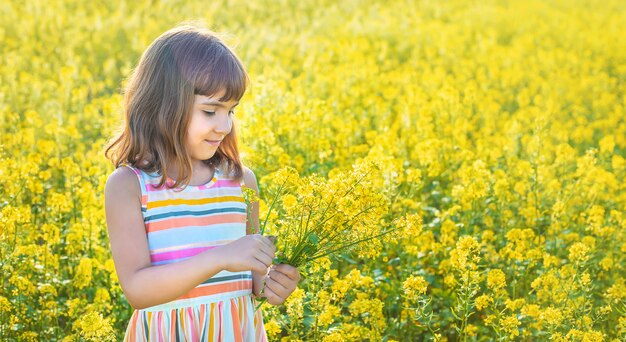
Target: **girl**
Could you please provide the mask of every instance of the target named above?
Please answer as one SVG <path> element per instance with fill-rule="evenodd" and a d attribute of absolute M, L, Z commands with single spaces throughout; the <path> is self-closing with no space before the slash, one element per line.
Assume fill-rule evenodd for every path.
<path fill-rule="evenodd" d="M 156 39 L 143 54 L 125 89 L 125 124 L 121 133 L 107 146 L 106 155 L 117 168 L 106 181 L 105 194 L 106 217 L 112 253 L 120 285 L 128 301 L 135 308 L 126 330 L 124 341 L 164 340 L 217 341 L 267 341 L 260 310 L 254 313 L 255 301 L 252 296 L 265 296 L 270 304 L 279 305 L 294 291 L 300 278 L 297 268 L 283 264 L 270 267 L 276 248 L 268 238 L 252 232 L 251 226 L 258 227 L 258 204 L 253 205 L 250 214 L 252 222 L 247 221 L 247 207 L 240 187 L 244 184 L 258 192 L 255 174 L 241 163 L 238 153 L 233 111 L 246 89 L 248 77 L 238 57 L 211 30 L 184 25 L 166 32 Z"/>

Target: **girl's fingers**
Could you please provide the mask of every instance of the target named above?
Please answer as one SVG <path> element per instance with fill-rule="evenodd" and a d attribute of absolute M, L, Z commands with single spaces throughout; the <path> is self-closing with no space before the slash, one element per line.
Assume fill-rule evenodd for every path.
<path fill-rule="evenodd" d="M 291 279 L 292 280 L 297 282 L 299 281 L 301 277 L 299 272 L 298 269 L 290 265 L 286 264 L 279 264 L 274 267 L 275 270 L 285 275 Z"/>
<path fill-rule="evenodd" d="M 284 302 L 284 297 L 281 297 L 280 295 L 276 293 L 270 284 L 271 279 L 267 279 L 266 286 L 264 290 L 264 294 L 270 304 L 276 305 L 280 304 Z M 275 281 L 274 284 L 275 286 Z"/>
<path fill-rule="evenodd" d="M 262 249 L 266 248 L 270 249 L 274 248 L 274 247 L 270 240 L 266 237 L 259 234 L 254 234 L 250 235 L 253 239 L 259 242 L 261 242 L 260 249 Z"/>
<path fill-rule="evenodd" d="M 271 259 L 273 259 L 275 255 L 274 251 L 265 247 L 261 249 L 261 251 L 262 253 L 267 256 Z"/>
<path fill-rule="evenodd" d="M 262 262 L 257 259 L 256 258 L 251 267 L 252 271 L 254 271 L 258 273 L 265 273 L 267 269 L 267 266 Z"/>
<path fill-rule="evenodd" d="M 278 281 L 275 280 L 270 277 L 266 279 L 266 285 L 270 287 L 274 293 L 278 294 L 281 298 L 286 298 L 291 293 L 290 289 L 282 284 Z"/>
<path fill-rule="evenodd" d="M 274 251 L 276 250 L 276 248 L 271 240 L 265 236 L 259 235 L 259 236 L 261 240 L 264 244 L 266 246 L 271 250 Z"/>
<path fill-rule="evenodd" d="M 266 268 L 270 266 L 272 262 L 272 258 L 269 256 L 263 253 L 259 253 L 259 254 L 255 256 L 256 259 L 265 265 L 265 269 Z"/>
<path fill-rule="evenodd" d="M 269 273 L 269 277 L 277 282 L 284 287 L 288 289 L 295 287 L 294 281 L 283 273 L 276 271 L 272 269 Z"/>

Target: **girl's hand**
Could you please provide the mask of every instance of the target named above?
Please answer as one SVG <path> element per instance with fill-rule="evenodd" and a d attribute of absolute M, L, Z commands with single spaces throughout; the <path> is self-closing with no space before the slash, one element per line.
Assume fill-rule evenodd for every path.
<path fill-rule="evenodd" d="M 291 293 L 296 289 L 297 285 L 301 278 L 300 274 L 297 268 L 287 264 L 279 264 L 272 267 L 266 279 L 266 286 L 264 290 L 264 297 L 267 297 L 268 303 L 275 305 L 281 305 Z"/>
<path fill-rule="evenodd" d="M 276 248 L 268 238 L 258 234 L 247 235 L 232 242 L 218 247 L 223 250 L 224 269 L 231 272 L 250 271 L 266 273 L 268 267 L 270 266 L 275 255 Z"/>

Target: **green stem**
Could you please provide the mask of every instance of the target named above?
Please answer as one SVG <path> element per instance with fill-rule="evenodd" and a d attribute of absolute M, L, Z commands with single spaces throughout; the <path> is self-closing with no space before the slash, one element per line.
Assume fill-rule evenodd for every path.
<path fill-rule="evenodd" d="M 260 231 L 260 234 L 263 235 L 265 230 L 266 225 L 269 218 L 269 216 L 275 204 L 278 197 L 282 191 L 283 188 L 287 181 L 286 179 L 281 185 L 278 190 L 276 194 L 273 199 L 265 219 L 262 227 Z"/>
<path fill-rule="evenodd" d="M 361 239 L 346 245 L 343 245 L 339 247 L 329 250 L 328 250 L 321 254 L 317 254 L 309 258 L 308 261 L 312 261 L 319 258 L 323 257 L 338 251 L 344 249 L 351 247 L 357 244 L 371 240 L 382 236 L 385 235 L 394 230 L 396 230 L 396 228 L 391 228 L 393 229 L 386 230 L 381 233 L 367 238 Z"/>

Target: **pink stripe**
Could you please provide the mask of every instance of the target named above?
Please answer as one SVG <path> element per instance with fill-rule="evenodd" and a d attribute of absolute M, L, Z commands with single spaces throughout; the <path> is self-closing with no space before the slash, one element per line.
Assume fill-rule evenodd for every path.
<path fill-rule="evenodd" d="M 223 325 L 222 320 L 223 310 L 222 312 L 223 301 L 220 301 L 218 305 L 218 325 L 219 329 L 218 336 L 218 342 L 224 341 L 223 340 Z"/>
<path fill-rule="evenodd" d="M 172 246 L 168 247 L 154 249 L 150 249 L 150 253 L 155 254 L 175 251 L 183 249 L 192 248 L 207 247 L 206 245 L 207 241 L 202 241 L 190 244 Z M 225 240 L 221 240 L 209 241 L 213 244 L 210 246 L 216 246 L 229 243 L 235 240 L 231 239 L 227 239 Z"/>
<path fill-rule="evenodd" d="M 233 214 L 219 214 L 211 216 L 197 217 L 174 217 L 155 222 L 146 223 L 146 232 L 147 234 L 167 229 L 178 228 L 182 228 L 192 226 L 209 226 L 213 224 L 232 223 L 246 223 L 246 214 L 240 213 L 235 213 Z"/>
<path fill-rule="evenodd" d="M 164 219 L 160 221 L 145 223 L 145 229 L 147 233 L 151 233 L 157 231 L 174 228 L 182 228 L 188 226 L 208 226 L 213 224 L 234 223 L 246 223 L 246 213 L 223 213 L 210 216 L 194 217 L 175 217 Z"/>
<path fill-rule="evenodd" d="M 193 317 L 192 312 L 192 308 L 190 307 L 188 307 L 186 311 L 187 311 L 189 318 L 190 322 L 189 326 L 191 330 L 192 338 L 193 341 L 198 341 L 199 339 L 197 334 L 196 327 Z"/>
<path fill-rule="evenodd" d="M 175 251 L 161 253 L 153 254 L 151 256 L 151 261 L 153 262 L 164 261 L 194 256 L 206 250 L 212 249 L 218 246 L 209 246 L 207 247 L 202 247 L 186 249 Z"/>
<path fill-rule="evenodd" d="M 219 179 L 211 186 L 196 186 L 200 189 L 217 188 L 224 188 L 233 187 L 240 188 L 242 183 L 232 180 Z M 165 189 L 164 187 L 160 188 L 156 186 L 159 183 L 146 183 L 146 187 L 148 192 L 153 192 L 164 191 Z M 169 185 L 174 184 L 170 182 Z"/>
<path fill-rule="evenodd" d="M 162 316 L 163 312 L 159 312 L 157 318 L 158 316 L 158 342 L 163 342 L 163 321 Z"/>

